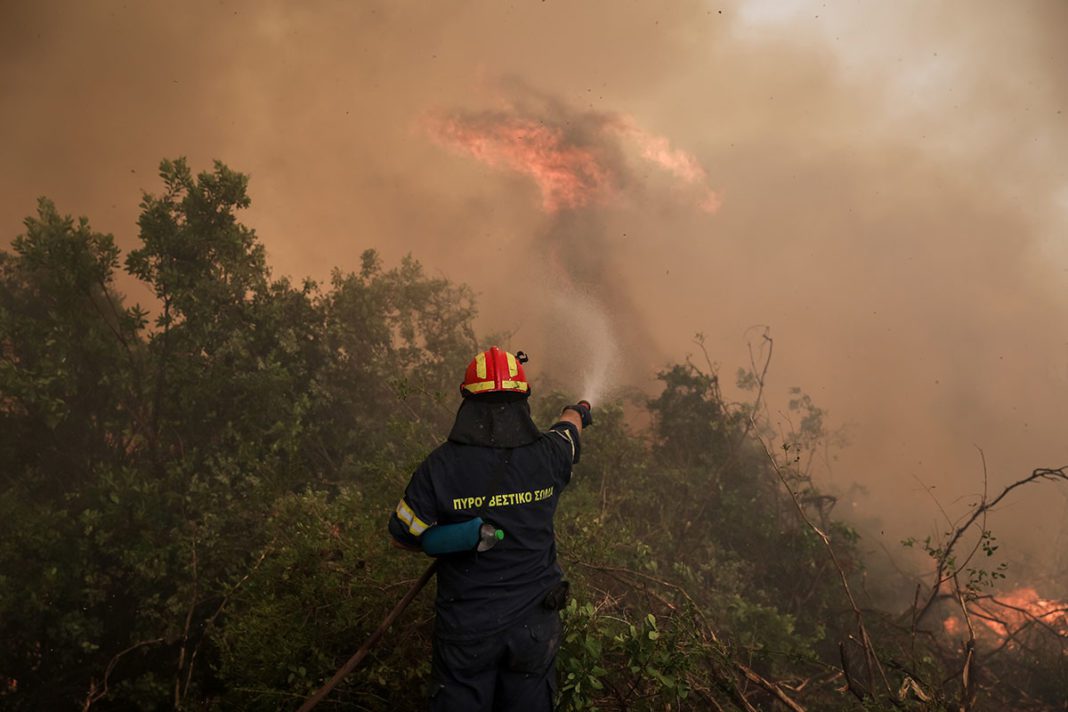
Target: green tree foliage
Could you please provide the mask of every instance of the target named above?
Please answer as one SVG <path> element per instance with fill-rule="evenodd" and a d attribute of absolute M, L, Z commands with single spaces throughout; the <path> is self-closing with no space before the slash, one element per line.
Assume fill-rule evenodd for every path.
<path fill-rule="evenodd" d="M 246 664 L 223 657 L 234 637 L 228 608 L 243 590 L 266 590 L 250 571 L 274 571 L 306 542 L 279 528 L 278 519 L 302 506 L 310 519 L 329 496 L 331 507 L 358 500 L 366 506 L 361 542 L 382 542 L 382 512 L 404 481 L 405 471 L 431 447 L 443 421 L 444 392 L 474 346 L 470 292 L 425 275 L 413 259 L 386 271 L 372 251 L 365 254 L 359 274 L 335 273 L 330 291 L 271 277 L 255 234 L 237 220 L 237 212 L 249 204 L 246 178 L 217 163 L 213 171 L 194 175 L 183 160 L 162 162 L 163 194 L 144 196 L 139 224 L 142 245 L 125 258 L 129 274 L 145 282 L 158 299 L 151 328 L 145 310 L 124 307 L 113 285 L 120 255 L 111 238 L 61 216 L 47 200 L 0 261 L 0 446 L 4 492 L 0 529 L 0 624 L 5 645 L 0 657 L 0 674 L 10 690 L 4 701 L 21 709 L 58 709 L 117 700 L 147 708 L 167 703 L 180 707 L 216 694 L 218 685 Z M 352 517 L 336 518 L 342 528 L 353 526 Z M 310 680 L 322 671 L 305 663 Z M 308 604 L 290 591 L 285 600 Z M 360 482 L 367 495 L 348 489 Z"/>
<path fill-rule="evenodd" d="M 115 286 L 121 258 L 112 238 L 60 214 L 46 199 L 0 261 L 0 675 L 0 706 L 9 709 L 291 709 L 326 680 L 372 630 L 428 563 L 389 547 L 385 522 L 412 469 L 443 437 L 454 414 L 458 376 L 479 344 L 472 327 L 476 307 L 469 289 L 426 274 L 411 257 L 389 269 L 369 250 L 356 273 L 335 272 L 326 286 L 273 277 L 255 233 L 238 220 L 248 203 L 247 178 L 221 164 L 196 175 L 182 159 L 161 162 L 162 193 L 142 197 L 139 246 L 125 257 L 125 272 L 155 295 L 151 310 L 125 305 Z M 763 374 L 743 370 L 738 383 L 755 401 L 737 405 L 724 399 L 715 370 L 684 362 L 663 370 L 658 395 L 642 402 L 601 404 L 557 519 L 561 558 L 573 585 L 559 667 L 562 710 L 773 709 L 793 697 L 811 709 L 950 709 L 959 695 L 950 683 L 957 660 L 933 635 L 918 640 L 889 615 L 866 611 L 893 695 L 854 675 L 842 693 L 842 660 L 855 659 L 856 622 L 843 590 L 863 576 L 855 532 L 832 516 L 834 499 L 813 487 L 807 467 L 826 440 L 822 410 L 798 390 L 789 406 L 799 425 L 779 443 L 759 415 Z M 429 665 L 432 596 L 425 593 L 323 707 L 374 710 L 421 708 Z M 1063 656 L 1038 637 L 1023 660 L 1033 694 L 1054 701 L 1062 692 Z M 535 398 L 536 419 L 548 426 L 568 397 L 553 393 Z M 636 410 L 651 424 L 637 433 L 626 426 Z M 839 564 L 828 558 L 821 532 L 831 541 Z"/>
<path fill-rule="evenodd" d="M 0 476 L 7 487 L 24 480 L 14 475 L 37 470 L 65 471 L 68 479 L 52 484 L 64 487 L 76 485 L 88 475 L 87 466 L 96 460 L 113 460 L 126 444 L 122 433 L 133 395 L 117 375 L 126 370 L 138 347 L 137 336 L 144 318 L 137 310 L 122 309 L 112 283 L 119 253 L 111 236 L 92 232 L 86 219 L 76 223 L 59 215 L 50 200 L 40 200 L 37 217 L 26 219 L 26 233 L 13 241 L 14 254 L 0 253 L 0 373 L 3 385 L 0 418 L 0 453 L 6 466 Z"/>
<path fill-rule="evenodd" d="M 90 536 L 95 522 L 90 511 L 99 486 L 121 473 L 139 416 L 136 383 L 130 373 L 142 347 L 138 339 L 144 318 L 138 310 L 121 308 L 112 282 L 119 255 L 110 236 L 92 232 L 87 222 L 61 217 L 50 201 L 40 200 L 37 216 L 26 220 L 26 233 L 13 241 L 14 254 L 0 255 L 0 474 L 3 484 L 0 518 L 0 609 L 3 622 L 3 676 L 13 680 L 39 680 L 71 694 L 86 687 L 84 672 L 108 633 L 108 623 L 117 612 L 105 592 L 113 560 L 98 557 Z M 115 537 L 119 531 L 98 532 L 99 536 Z M 106 496 L 116 498 L 121 495 L 112 489 Z"/>

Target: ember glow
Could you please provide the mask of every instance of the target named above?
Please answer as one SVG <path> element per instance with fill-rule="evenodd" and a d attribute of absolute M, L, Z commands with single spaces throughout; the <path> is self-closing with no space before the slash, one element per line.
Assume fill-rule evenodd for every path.
<path fill-rule="evenodd" d="M 625 177 L 623 166 L 609 157 L 616 155 L 623 142 L 632 143 L 640 157 L 670 174 L 685 191 L 692 194 L 694 204 L 703 212 L 714 213 L 720 206 L 719 196 L 708 186 L 708 173 L 693 154 L 672 146 L 668 139 L 642 130 L 632 118 L 590 114 L 552 119 L 536 118 L 510 110 L 505 112 L 457 113 L 430 118 L 424 122 L 427 132 L 440 143 L 491 166 L 500 167 L 531 177 L 540 189 L 543 209 L 551 214 L 563 209 L 578 209 L 598 203 L 616 194 Z M 576 123 L 586 128 L 583 132 L 570 128 Z"/>
<path fill-rule="evenodd" d="M 992 642 L 1012 644 L 1012 639 L 1025 631 L 1046 632 L 1068 640 L 1068 602 L 1061 602 L 1042 598 L 1033 587 L 1022 587 L 1009 592 L 979 599 L 968 604 L 968 610 L 978 638 L 984 638 Z M 956 637 L 967 635 L 967 627 L 958 616 L 951 616 L 944 621 L 943 626 L 947 634 Z"/>

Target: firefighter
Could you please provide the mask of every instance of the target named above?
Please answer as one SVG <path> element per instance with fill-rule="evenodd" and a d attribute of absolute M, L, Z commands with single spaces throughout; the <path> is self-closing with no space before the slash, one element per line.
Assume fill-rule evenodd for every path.
<path fill-rule="evenodd" d="M 555 658 L 561 642 L 560 610 L 567 602 L 567 584 L 557 561 L 553 521 L 560 493 L 570 481 L 572 464 L 579 461 L 581 431 L 592 423 L 590 403 L 583 401 L 565 407 L 554 425 L 544 434 L 531 421 L 529 402 L 530 390 L 523 368 L 524 356 L 493 347 L 472 359 L 460 389 L 463 398 L 447 441 L 431 453 L 416 469 L 388 525 L 396 545 L 439 557 L 430 698 L 432 712 L 550 711 L 556 690 Z"/>

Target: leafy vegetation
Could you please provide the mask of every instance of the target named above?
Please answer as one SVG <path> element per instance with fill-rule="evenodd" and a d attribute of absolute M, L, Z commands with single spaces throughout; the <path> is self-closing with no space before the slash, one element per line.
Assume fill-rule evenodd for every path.
<path fill-rule="evenodd" d="M 220 164 L 198 176 L 179 159 L 161 163 L 162 192 L 141 201 L 140 246 L 125 257 L 125 271 L 155 294 L 152 310 L 126 305 L 116 286 L 121 258 L 112 238 L 62 215 L 45 199 L 0 261 L 0 706 L 9 709 L 294 709 L 349 656 L 427 565 L 389 547 L 384 524 L 412 469 L 440 440 L 452 419 L 457 378 L 476 348 L 474 299 L 467 289 L 425 274 L 412 258 L 389 270 L 368 250 L 357 273 L 336 272 L 327 286 L 272 277 L 256 235 L 236 218 L 249 203 L 246 178 Z M 1042 631 L 961 683 L 962 654 L 939 630 L 855 604 L 863 570 L 854 530 L 832 516 L 834 499 L 813 487 L 807 467 L 826 442 L 822 411 L 799 390 L 789 404 L 799 426 L 781 439 L 760 417 L 765 362 L 741 371 L 737 383 L 753 400 L 734 405 L 723 398 L 716 369 L 687 361 L 663 370 L 656 398 L 601 406 L 557 519 L 561 557 L 573 584 L 559 666 L 562 710 L 793 709 L 959 709 L 981 695 L 1016 709 L 1053 709 L 1064 700 L 1065 656 Z M 424 594 L 323 707 L 368 710 L 421 708 L 429 665 L 432 596 Z M 1003 572 L 952 558 L 954 541 L 923 545 L 943 570 L 968 576 L 963 591 L 975 598 Z M 552 394 L 536 398 L 537 420 L 547 426 L 566 398 Z M 1027 671 L 1026 695 L 995 677 L 1005 668 Z M 651 424 L 637 433 L 626 425 L 636 408 L 648 414 Z M 983 526 L 979 547 L 993 557 L 996 538 Z"/>

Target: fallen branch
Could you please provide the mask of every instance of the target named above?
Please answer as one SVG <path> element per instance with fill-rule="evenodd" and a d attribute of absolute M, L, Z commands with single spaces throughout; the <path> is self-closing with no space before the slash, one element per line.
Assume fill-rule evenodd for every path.
<path fill-rule="evenodd" d="M 750 681 L 756 684 L 772 695 L 794 712 L 806 712 L 805 708 L 800 705 L 785 694 L 781 688 L 775 683 L 766 679 L 747 666 L 737 661 L 733 661 L 736 668 Z"/>
<path fill-rule="evenodd" d="M 434 560 L 422 575 L 405 595 L 394 607 L 374 632 L 356 652 L 334 675 L 331 679 L 305 701 L 299 708 L 297 712 L 308 712 L 318 705 L 340 682 L 358 666 L 377 642 L 436 572 L 438 561 Z"/>

